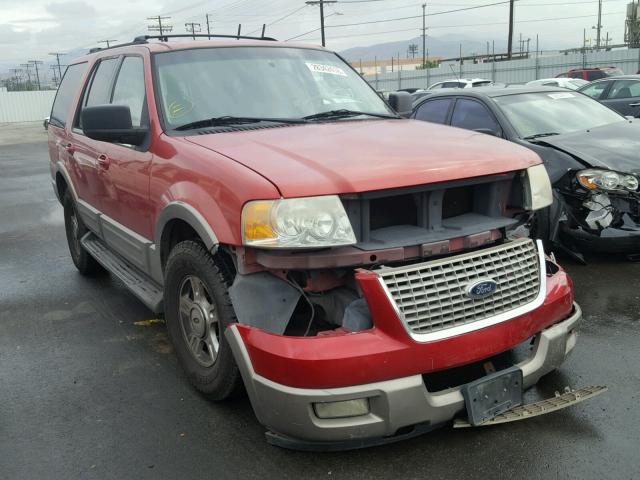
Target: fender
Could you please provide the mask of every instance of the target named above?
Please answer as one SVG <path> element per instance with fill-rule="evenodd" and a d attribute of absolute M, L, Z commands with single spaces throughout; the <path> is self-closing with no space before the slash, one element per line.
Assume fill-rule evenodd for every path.
<path fill-rule="evenodd" d="M 61 174 L 65 181 L 72 194 L 74 201 L 77 202 L 78 200 L 78 196 L 73 183 L 69 174 L 65 166 L 62 161 L 58 160 L 55 165 L 56 167 L 56 174 L 59 173 Z M 58 191 L 56 179 L 54 178 L 55 191 L 58 198 L 61 203 L 62 199 L 60 196 L 60 192 Z"/>
<path fill-rule="evenodd" d="M 154 244 L 150 246 L 149 250 L 150 256 L 150 273 L 153 279 L 162 285 L 164 280 L 163 275 L 161 257 L 161 241 L 163 232 L 167 224 L 171 221 L 177 219 L 184 221 L 192 227 L 203 241 L 207 249 L 213 253 L 216 251 L 220 242 L 214 231 L 201 213 L 191 205 L 182 201 L 172 201 L 165 206 L 159 214 L 157 218 L 154 235 Z"/>

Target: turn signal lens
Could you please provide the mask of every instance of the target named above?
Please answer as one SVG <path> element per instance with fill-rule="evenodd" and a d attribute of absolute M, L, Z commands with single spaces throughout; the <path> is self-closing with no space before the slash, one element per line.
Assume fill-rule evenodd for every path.
<path fill-rule="evenodd" d="M 261 241 L 275 238 L 276 236 L 270 224 L 270 215 L 273 204 L 271 201 L 267 202 L 258 201 L 249 203 L 243 211 L 243 224 L 244 240 L 250 242 Z"/>

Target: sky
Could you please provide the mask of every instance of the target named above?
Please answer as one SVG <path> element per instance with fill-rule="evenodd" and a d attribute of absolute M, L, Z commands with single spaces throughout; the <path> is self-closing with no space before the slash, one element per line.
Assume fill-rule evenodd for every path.
<path fill-rule="evenodd" d="M 98 46 L 101 40 L 131 41 L 135 35 L 147 34 L 148 16 L 161 15 L 172 17 L 166 21 L 174 26 L 172 33 L 183 33 L 187 22 L 200 23 L 202 30 L 206 31 L 205 14 L 209 12 L 212 31 L 216 33 L 235 34 L 240 22 L 244 33 L 259 34 L 262 24 L 267 23 L 266 34 L 280 39 L 320 44 L 319 25 L 319 7 L 305 4 L 305 0 L 111 0 L 107 1 L 77 0 L 0 0 L 0 74 L 29 60 L 51 61 L 50 52 L 66 52 Z M 339 51 L 352 47 L 408 39 L 421 34 L 422 20 L 422 0 L 339 0 L 325 7 L 327 47 Z M 515 0 L 515 45 L 521 33 L 525 39 L 539 37 L 543 49 L 582 45 L 583 29 L 587 28 L 587 37 L 595 39 L 598 7 L 598 0 Z M 508 25 L 508 3 L 500 0 L 426 0 L 428 36 L 459 35 L 481 41 L 506 40 Z M 603 0 L 602 35 L 609 33 L 614 43 L 623 43 L 626 4 L 631 0 Z M 453 12 L 449 11 L 496 3 L 496 5 Z"/>

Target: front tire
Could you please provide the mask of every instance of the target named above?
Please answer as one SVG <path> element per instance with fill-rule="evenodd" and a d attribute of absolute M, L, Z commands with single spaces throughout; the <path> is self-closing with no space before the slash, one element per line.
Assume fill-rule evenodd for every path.
<path fill-rule="evenodd" d="M 168 332 L 179 361 L 189 380 L 194 387 L 212 400 L 222 400 L 234 395 L 241 389 L 241 377 L 230 347 L 225 338 L 224 333 L 228 325 L 237 322 L 228 292 L 229 285 L 214 258 L 202 244 L 192 241 L 185 241 L 176 245 L 170 253 L 165 270 L 164 298 L 165 316 Z"/>
<path fill-rule="evenodd" d="M 81 240 L 88 230 L 79 216 L 72 195 L 68 189 L 63 198 L 64 217 L 66 234 L 69 250 L 73 263 L 81 274 L 87 276 L 93 274 L 102 270 L 101 265 L 82 247 Z"/>

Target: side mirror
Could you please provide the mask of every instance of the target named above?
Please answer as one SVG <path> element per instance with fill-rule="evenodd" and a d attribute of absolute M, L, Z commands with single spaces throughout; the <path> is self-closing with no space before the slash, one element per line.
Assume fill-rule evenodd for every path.
<path fill-rule="evenodd" d="M 412 98 L 410 94 L 406 92 L 394 92 L 389 94 L 388 102 L 393 109 L 400 115 L 404 117 L 409 117 L 412 112 Z"/>
<path fill-rule="evenodd" d="M 474 131 L 485 134 L 495 136 L 500 138 L 502 137 L 501 133 L 488 128 L 475 128 Z"/>
<path fill-rule="evenodd" d="M 130 110 L 128 106 L 120 105 L 99 105 L 85 108 L 81 111 L 81 120 L 83 131 L 86 136 L 95 140 L 115 143 L 119 143 L 133 145 L 141 145 L 145 140 L 148 133 L 148 128 L 133 127 L 132 123 Z"/>

